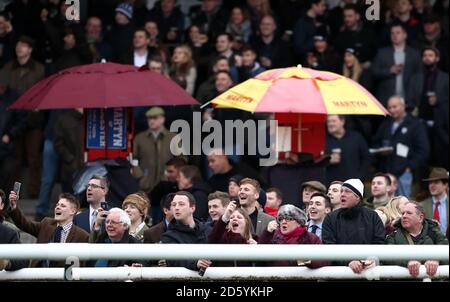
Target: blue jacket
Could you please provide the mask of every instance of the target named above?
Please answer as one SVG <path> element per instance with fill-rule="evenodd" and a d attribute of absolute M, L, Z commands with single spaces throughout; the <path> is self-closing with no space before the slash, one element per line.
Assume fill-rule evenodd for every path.
<path fill-rule="evenodd" d="M 382 157 L 380 163 L 380 170 L 384 172 L 388 172 L 397 176 L 397 177 L 403 174 L 408 167 L 414 170 L 426 164 L 429 156 L 430 150 L 429 142 L 425 126 L 418 120 L 407 115 L 401 124 L 399 125 L 394 134 L 391 134 L 391 129 L 394 121 L 391 117 L 383 123 L 379 128 L 374 138 L 374 147 L 391 146 L 395 149 L 390 155 Z M 408 147 L 408 152 L 406 157 L 399 156 L 397 153 L 398 144 L 402 144 Z"/>
<path fill-rule="evenodd" d="M 76 215 L 73 220 L 73 223 L 84 230 L 89 233 L 91 232 L 89 220 L 89 215 L 90 211 L 89 208 L 84 211 Z"/>

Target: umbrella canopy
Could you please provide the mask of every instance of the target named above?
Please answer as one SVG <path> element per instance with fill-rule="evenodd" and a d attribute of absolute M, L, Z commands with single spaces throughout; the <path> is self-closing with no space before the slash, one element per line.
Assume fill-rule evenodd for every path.
<path fill-rule="evenodd" d="M 189 95 L 173 81 L 157 73 L 147 70 L 140 70 L 134 66 L 110 63 L 95 63 L 97 64 L 82 65 L 66 69 L 37 83 L 28 90 L 12 105 L 10 109 L 30 109 L 83 108 L 104 108 L 161 105 L 191 105 L 199 103 Z"/>
<path fill-rule="evenodd" d="M 235 108 L 252 112 L 285 112 L 327 114 L 361 114 L 386 115 L 387 111 L 366 89 L 354 81 L 343 76 L 334 73 L 303 68 L 300 66 L 281 69 L 275 69 L 264 72 L 253 78 L 233 87 L 209 102 L 220 108 Z"/>

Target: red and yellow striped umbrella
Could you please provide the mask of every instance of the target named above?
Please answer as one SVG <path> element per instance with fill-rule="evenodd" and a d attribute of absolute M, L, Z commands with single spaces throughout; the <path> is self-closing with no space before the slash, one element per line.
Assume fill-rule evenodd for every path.
<path fill-rule="evenodd" d="M 328 114 L 338 114 L 387 115 L 387 110 L 367 90 L 353 80 L 331 72 L 319 71 L 298 66 L 289 68 L 268 70 L 253 78 L 231 88 L 211 101 L 217 108 L 234 108 L 252 112 L 286 112 Z"/>

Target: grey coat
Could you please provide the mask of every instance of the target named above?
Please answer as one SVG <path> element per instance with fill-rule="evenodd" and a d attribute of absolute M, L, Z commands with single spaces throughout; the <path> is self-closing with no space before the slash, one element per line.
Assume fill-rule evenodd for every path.
<path fill-rule="evenodd" d="M 378 84 L 375 95 L 380 102 L 384 105 L 386 105 L 389 98 L 390 97 L 395 94 L 396 75 L 390 73 L 390 69 L 394 64 L 394 48 L 391 46 L 379 50 L 373 62 L 373 75 L 378 80 Z M 411 82 L 412 76 L 420 72 L 422 64 L 419 52 L 412 47 L 406 46 L 405 50 L 406 54 L 403 72 L 403 82 L 405 94 Z"/>

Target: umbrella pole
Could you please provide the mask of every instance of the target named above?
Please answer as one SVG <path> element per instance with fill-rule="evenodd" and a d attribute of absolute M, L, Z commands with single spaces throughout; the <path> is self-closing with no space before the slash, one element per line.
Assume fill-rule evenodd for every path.
<path fill-rule="evenodd" d="M 104 120 L 105 130 L 105 144 L 104 149 L 105 147 L 104 155 L 105 153 L 105 159 L 108 159 L 108 120 L 107 113 L 108 113 L 106 108 L 102 108 L 102 112 L 104 112 L 103 116 Z"/>

